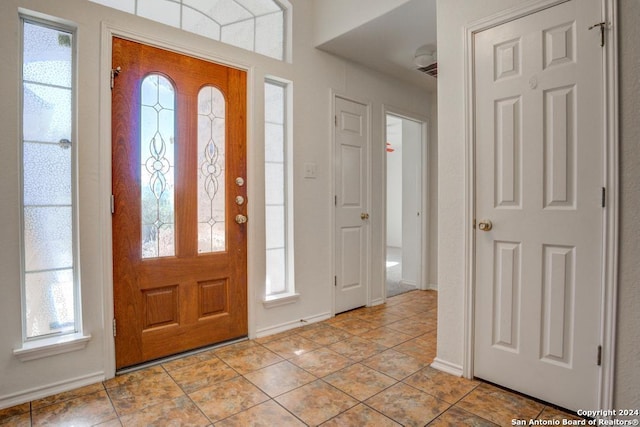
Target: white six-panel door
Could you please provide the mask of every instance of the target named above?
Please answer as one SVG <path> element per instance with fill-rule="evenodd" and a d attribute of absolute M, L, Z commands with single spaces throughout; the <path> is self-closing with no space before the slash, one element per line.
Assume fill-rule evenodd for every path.
<path fill-rule="evenodd" d="M 366 305 L 367 301 L 368 271 L 368 200 L 367 193 L 368 181 L 367 154 L 369 141 L 368 126 L 368 106 L 339 97 L 335 97 L 335 104 L 335 253 L 335 312 L 338 313 Z"/>
<path fill-rule="evenodd" d="M 573 410 L 596 407 L 599 371 L 597 356 L 600 339 L 602 284 L 602 203 L 604 135 L 602 55 L 599 30 L 588 31 L 588 27 L 601 21 L 600 0 L 574 0 L 475 34 L 474 42 L 475 90 L 476 245 L 475 260 L 476 265 L 474 371 L 476 376 Z M 492 228 L 487 231 L 480 230 L 483 220 L 491 220 Z"/>

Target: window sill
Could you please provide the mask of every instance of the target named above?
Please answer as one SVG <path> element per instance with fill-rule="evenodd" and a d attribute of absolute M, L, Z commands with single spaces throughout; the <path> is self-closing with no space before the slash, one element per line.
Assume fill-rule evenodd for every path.
<path fill-rule="evenodd" d="M 292 294 L 288 294 L 278 295 L 267 297 L 262 301 L 264 308 L 271 308 L 280 306 L 294 303 L 298 301 L 300 297 L 300 295 L 296 293 Z"/>
<path fill-rule="evenodd" d="M 79 350 L 84 349 L 87 345 L 91 338 L 91 335 L 84 335 L 80 333 L 79 333 L 43 339 L 35 341 L 25 342 L 22 347 L 13 351 L 14 356 L 23 362 Z"/>

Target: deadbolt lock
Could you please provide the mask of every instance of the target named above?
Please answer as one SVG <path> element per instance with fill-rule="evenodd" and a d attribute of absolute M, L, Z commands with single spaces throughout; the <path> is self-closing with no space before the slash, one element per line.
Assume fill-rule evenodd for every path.
<path fill-rule="evenodd" d="M 245 201 L 244 197 L 239 195 L 237 197 L 236 195 L 235 201 L 237 205 L 243 205 Z"/>

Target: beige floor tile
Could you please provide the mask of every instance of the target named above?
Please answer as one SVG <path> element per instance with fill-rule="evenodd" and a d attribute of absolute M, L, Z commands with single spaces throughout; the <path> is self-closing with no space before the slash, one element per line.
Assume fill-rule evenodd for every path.
<path fill-rule="evenodd" d="M 358 401 L 321 380 L 317 380 L 300 388 L 294 390 L 276 398 L 276 401 L 293 414 L 302 420 L 308 425 L 315 426 L 320 424 L 356 405 Z"/>
<path fill-rule="evenodd" d="M 333 327 L 340 329 L 350 334 L 355 335 L 360 335 L 372 329 L 374 327 L 368 322 L 355 317 L 353 318 L 349 318 L 332 324 Z"/>
<path fill-rule="evenodd" d="M 148 368 L 139 370 L 126 374 L 117 376 L 104 382 L 104 386 L 108 389 L 138 382 L 146 378 L 152 377 L 156 375 L 166 375 L 166 371 L 160 366 L 156 365 Z"/>
<path fill-rule="evenodd" d="M 85 426 L 92 426 L 110 420 L 118 418 L 110 401 L 106 391 L 103 390 L 96 393 L 85 395 L 69 400 L 67 400 L 34 410 L 32 414 L 32 418 L 33 426 L 58 426 L 62 425 Z"/>
<path fill-rule="evenodd" d="M 270 396 L 275 397 L 316 380 L 316 377 L 291 363 L 287 361 L 278 363 L 247 374 L 246 373 L 245 378 Z"/>
<path fill-rule="evenodd" d="M 28 413 L 17 414 L 10 417 L 4 417 L 0 416 L 0 426 L 23 427 L 31 427 L 31 416 L 30 412 L 26 412 Z"/>
<path fill-rule="evenodd" d="M 354 363 L 352 360 L 338 353 L 327 348 L 319 348 L 319 349 L 306 353 L 298 357 L 293 358 L 289 360 L 290 362 L 314 375 L 319 378 L 323 377 L 346 367 Z"/>
<path fill-rule="evenodd" d="M 435 345 L 431 346 L 426 344 L 424 341 L 419 338 L 415 338 L 405 342 L 394 347 L 393 350 L 409 355 L 419 360 L 428 364 L 432 362 L 435 357 L 436 353 L 436 349 Z"/>
<path fill-rule="evenodd" d="M 123 427 L 156 426 L 165 426 L 169 425 L 174 426 L 208 426 L 210 422 L 190 399 L 186 396 L 167 401 L 157 405 L 147 407 L 140 411 L 120 418 Z"/>
<path fill-rule="evenodd" d="M 326 327 L 321 327 L 304 331 L 300 333 L 300 336 L 304 337 L 320 345 L 329 345 L 343 340 L 353 336 L 344 330 L 330 326 L 324 326 Z"/>
<path fill-rule="evenodd" d="M 436 322 L 430 323 L 425 323 L 419 319 L 412 317 L 405 319 L 399 321 L 388 324 L 387 327 L 389 328 L 410 336 L 414 338 L 432 331 L 438 328 Z"/>
<path fill-rule="evenodd" d="M 249 426 L 254 427 L 304 427 L 305 424 L 288 412 L 274 401 L 271 400 L 253 407 L 247 410 L 225 419 L 215 424 L 216 427 L 245 427 Z"/>
<path fill-rule="evenodd" d="M 360 404 L 322 424 L 322 427 L 389 427 L 402 426 L 397 423 L 365 405 Z"/>
<path fill-rule="evenodd" d="M 330 349 L 339 353 L 355 361 L 360 361 L 386 350 L 386 347 L 371 341 L 354 336 L 345 340 L 333 344 L 329 346 Z"/>
<path fill-rule="evenodd" d="M 136 382 L 126 383 L 121 386 L 107 389 L 107 391 L 116 410 L 120 416 L 129 414 L 140 411 L 149 406 L 153 406 L 176 398 L 184 395 L 182 390 L 166 372 L 163 374 L 159 374 L 148 376 Z"/>
<path fill-rule="evenodd" d="M 31 404 L 27 402 L 27 403 L 22 404 L 3 409 L 0 409 L 0 421 L 20 415 L 27 413 L 30 413 L 31 408 Z"/>
<path fill-rule="evenodd" d="M 31 404 L 33 410 L 40 408 L 65 401 L 77 398 L 82 396 L 96 393 L 105 390 L 105 386 L 101 383 L 98 383 L 72 390 L 68 392 L 61 393 L 45 398 L 33 401 Z"/>
<path fill-rule="evenodd" d="M 497 425 L 487 420 L 465 411 L 454 406 L 442 414 L 435 420 L 429 424 L 429 427 L 496 427 Z"/>
<path fill-rule="evenodd" d="M 163 363 L 162 366 L 166 371 L 170 373 L 179 369 L 181 369 L 194 364 L 210 360 L 216 357 L 215 350 L 209 350 L 207 351 L 201 352 L 193 355 L 173 360 L 169 362 Z"/>
<path fill-rule="evenodd" d="M 222 360 L 242 375 L 262 368 L 282 361 L 284 359 L 261 345 L 256 345 L 241 349 L 234 349 L 228 352 L 221 352 L 217 354 Z"/>
<path fill-rule="evenodd" d="M 377 343 L 383 345 L 387 347 L 393 347 L 407 341 L 412 339 L 413 337 L 393 329 L 385 327 L 381 327 L 376 329 L 371 330 L 359 336 L 360 337 Z"/>
<path fill-rule="evenodd" d="M 401 380 L 413 374 L 426 366 L 426 363 L 409 355 L 391 349 L 364 360 L 362 363 L 369 367 L 385 374 L 397 380 Z"/>
<path fill-rule="evenodd" d="M 458 407 L 500 425 L 511 425 L 512 420 L 516 418 L 521 419 L 534 419 L 544 410 L 544 405 L 511 392 L 486 384 L 481 384 L 458 403 Z"/>
<path fill-rule="evenodd" d="M 122 423 L 121 423 L 120 419 L 114 419 L 95 425 L 95 427 L 122 427 Z"/>
<path fill-rule="evenodd" d="M 355 364 L 332 374 L 324 378 L 326 382 L 346 393 L 361 401 L 365 400 L 372 396 L 398 382 L 392 378 L 377 371 L 360 364 Z"/>
<path fill-rule="evenodd" d="M 299 335 L 290 335 L 290 336 L 266 343 L 263 345 L 267 348 L 285 359 L 289 359 L 293 357 L 299 356 L 320 347 L 320 345 L 306 338 Z"/>
<path fill-rule="evenodd" d="M 219 382 L 225 381 L 235 377 L 239 374 L 231 368 L 217 357 L 215 355 L 213 358 L 178 369 L 168 373 L 183 390 L 187 394 L 191 393 L 199 389 L 211 386 Z"/>
<path fill-rule="evenodd" d="M 580 420 L 584 419 L 572 413 L 564 411 L 551 407 L 547 406 L 538 417 L 538 419 L 545 420 L 558 420 L 562 423 L 562 420 Z"/>
<path fill-rule="evenodd" d="M 269 397 L 243 377 L 237 377 L 228 381 L 222 382 L 210 387 L 196 391 L 189 396 L 198 406 L 203 413 L 213 422 L 226 418 L 248 409 L 254 406 L 269 400 Z"/>
<path fill-rule="evenodd" d="M 367 400 L 365 404 L 380 412 L 386 416 L 405 426 L 424 426 L 450 407 L 449 404 L 421 391 L 402 383 L 398 383 Z"/>
<path fill-rule="evenodd" d="M 456 403 L 480 384 L 480 382 L 458 377 L 427 367 L 402 381 L 405 383 L 423 391 L 439 399 L 452 404 Z"/>

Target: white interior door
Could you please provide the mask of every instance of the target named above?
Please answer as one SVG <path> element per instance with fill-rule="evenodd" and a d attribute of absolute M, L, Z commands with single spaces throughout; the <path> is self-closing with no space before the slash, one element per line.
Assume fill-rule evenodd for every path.
<path fill-rule="evenodd" d="M 475 37 L 476 215 L 476 271 L 474 375 L 573 410 L 597 407 L 599 369 L 597 357 L 601 331 L 602 261 L 602 204 L 604 136 L 602 53 L 599 31 L 587 28 L 601 20 L 600 0 L 574 0 L 478 33 Z M 481 230 L 483 220 L 493 221 L 489 231 Z"/>
<path fill-rule="evenodd" d="M 366 305 L 367 298 L 369 254 L 368 245 L 369 235 L 368 190 L 368 166 L 367 168 L 369 139 L 368 122 L 368 106 L 337 97 L 335 101 L 335 218 L 335 312 L 338 313 Z"/>

